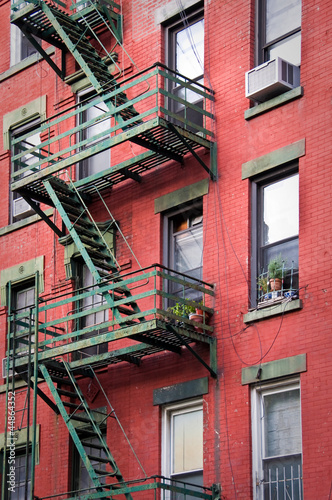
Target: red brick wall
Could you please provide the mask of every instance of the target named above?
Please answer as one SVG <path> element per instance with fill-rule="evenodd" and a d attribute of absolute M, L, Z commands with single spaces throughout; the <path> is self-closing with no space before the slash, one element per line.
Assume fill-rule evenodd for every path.
<path fill-rule="evenodd" d="M 206 1 L 206 73 L 215 92 L 215 131 L 218 150 L 218 182 L 209 184 L 209 193 L 204 199 L 204 279 L 216 284 L 215 312 L 212 320 L 218 347 L 218 380 L 209 379 L 209 394 L 204 397 L 204 480 L 206 485 L 221 482 L 225 499 L 242 500 L 252 499 L 250 397 L 248 386 L 241 386 L 241 371 L 243 367 L 307 353 L 307 372 L 301 375 L 304 499 L 328 499 L 331 486 L 332 439 L 330 435 L 332 396 L 329 387 L 331 364 L 331 213 L 331 44 L 330 30 L 332 11 L 329 1 L 303 0 L 301 85 L 305 88 L 303 97 L 247 121 L 243 113 L 251 106 L 245 97 L 244 73 L 254 65 L 254 1 Z M 300 215 L 299 258 L 302 310 L 255 323 L 245 329 L 242 316 L 248 312 L 248 294 L 250 274 L 250 182 L 241 180 L 241 164 L 288 145 L 305 138 L 306 154 L 299 161 L 300 189 Z M 110 367 L 100 373 L 100 380 L 148 476 L 161 473 L 161 409 L 153 404 L 153 389 L 207 376 L 206 371 L 188 351 L 180 355 L 165 353 L 145 359 L 140 367 L 123 364 Z M 195 159 L 186 159 L 184 166 L 170 162 L 144 175 L 139 185 L 130 180 L 105 193 L 105 201 L 143 267 L 162 260 L 162 217 L 154 212 L 154 199 L 207 177 L 206 173 Z M 45 255 L 45 293 L 49 293 L 64 279 L 63 248 L 42 221 L 0 237 L 1 254 L 0 267 L 4 269 L 39 255 Z M 64 424 L 43 402 L 39 402 L 38 421 L 41 425 L 40 463 L 36 468 L 36 494 L 40 497 L 68 490 L 69 437 Z M 140 70 L 164 58 L 162 29 L 155 24 L 154 11 L 163 1 L 140 2 L 127 0 L 123 2 L 125 48 Z M 48 115 L 54 113 L 56 103 L 71 96 L 70 88 L 58 79 L 44 61 L 1 81 L 1 110 L 4 114 L 46 94 Z M 142 475 L 123 437 L 109 431 L 108 438 L 111 449 L 125 478 L 134 479 Z M 10 165 L 7 153 L 2 149 L 2 120 L 0 126 L 0 162 L 2 174 L 0 189 L 0 227 L 8 225 L 8 184 Z M 1 72 L 9 69 L 9 2 L 0 4 Z M 138 267 L 118 234 L 117 254 L 120 265 L 132 261 L 132 269 Z M 6 332 L 5 311 L 2 307 L 0 314 L 2 342 L 0 355 L 4 357 Z M 128 157 L 138 150 L 138 146 L 125 144 L 117 155 Z M 91 208 L 97 221 L 108 217 L 104 208 L 97 204 Z M 204 359 L 208 360 L 207 348 L 197 347 Z M 129 64 L 127 56 L 119 50 L 119 58 Z M 104 405 L 99 395 L 92 406 Z M 4 412 L 0 411 L 1 428 L 4 428 Z M 2 392 L 0 400 L 3 409 L 5 397 Z M 108 430 L 115 428 L 112 420 Z"/>

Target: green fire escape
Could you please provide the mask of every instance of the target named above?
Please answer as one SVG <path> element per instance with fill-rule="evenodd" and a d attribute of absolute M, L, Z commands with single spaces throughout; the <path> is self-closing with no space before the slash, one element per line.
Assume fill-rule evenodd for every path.
<path fill-rule="evenodd" d="M 216 346 L 211 327 L 204 318 L 199 324 L 170 312 L 167 307 L 171 299 L 186 305 L 194 305 L 186 293 L 190 289 L 203 296 L 203 312 L 212 314 L 213 286 L 207 283 L 192 279 L 156 264 L 136 272 L 125 274 L 121 271 L 104 234 L 90 215 L 88 204 L 104 190 L 128 179 L 139 183 L 145 172 L 172 160 L 182 165 L 185 155 L 191 155 L 215 180 L 216 154 L 212 131 L 212 113 L 213 93 L 208 89 L 191 81 L 158 63 L 128 78 L 115 79 L 109 71 L 109 62 L 117 63 L 114 53 L 101 56 L 99 48 L 104 48 L 98 35 L 108 29 L 117 44 L 122 44 L 122 19 L 118 6 L 111 0 L 99 3 L 79 2 L 69 9 L 60 1 L 30 0 L 13 4 L 11 22 L 19 27 L 60 78 L 66 79 L 66 54 L 70 53 L 88 78 L 97 96 L 80 106 L 74 106 L 42 122 L 37 129 L 41 138 L 41 144 L 30 145 L 28 134 L 12 140 L 21 146 L 13 156 L 12 190 L 24 198 L 60 238 L 70 238 L 94 279 L 95 286 L 74 294 L 47 297 L 39 295 L 37 275 L 35 303 L 26 311 L 16 311 L 9 305 L 7 372 L 7 396 L 15 387 L 15 377 L 9 377 L 10 370 L 20 375 L 34 392 L 32 438 L 31 490 L 25 496 L 33 500 L 36 400 L 38 395 L 63 419 L 94 486 L 96 494 L 80 492 L 79 498 L 134 498 L 136 491 L 155 490 L 171 491 L 197 498 L 218 499 L 218 488 L 191 491 L 190 485 L 174 486 L 164 478 L 153 477 L 134 484 L 126 483 L 102 435 L 100 421 L 89 407 L 88 401 L 80 387 L 80 381 L 86 379 L 95 380 L 94 368 L 102 364 L 116 364 L 124 361 L 139 365 L 142 358 L 165 350 L 179 354 L 186 347 L 197 360 L 205 366 L 211 376 L 216 377 Z M 138 154 L 89 177 L 75 181 L 71 172 L 79 162 L 108 149 L 114 150 L 127 140 L 139 146 Z M 82 319 L 90 313 L 81 309 L 82 299 L 97 296 L 101 299 L 95 311 L 107 311 L 104 321 L 98 325 L 100 334 L 93 336 L 95 327 L 82 328 Z M 74 355 L 92 345 L 113 344 L 122 339 L 130 339 L 130 345 L 81 359 Z M 106 110 L 99 116 L 79 125 L 79 114 L 102 102 Z M 109 129 L 91 138 L 79 135 L 82 127 L 92 127 L 100 121 L 107 121 Z M 61 230 L 40 208 L 40 202 L 58 210 L 63 223 Z M 45 50 L 45 42 L 61 51 L 61 64 L 57 66 Z M 210 357 L 209 364 L 194 350 L 192 343 L 206 344 Z M 203 109 L 194 105 L 186 96 L 194 93 L 204 102 Z M 169 89 L 180 83 L 184 90 L 184 98 L 176 97 Z M 45 381 L 52 396 L 47 396 L 35 382 L 38 378 Z M 95 454 L 86 453 L 85 438 L 93 438 Z M 200 115 L 198 122 L 192 123 L 187 116 L 188 108 Z M 199 151 L 203 148 L 210 151 L 210 164 L 203 161 Z M 85 423 L 84 436 L 78 431 L 75 422 Z M 170 291 L 175 285 L 184 292 L 175 297 Z M 24 159 L 34 157 L 33 165 Z"/>

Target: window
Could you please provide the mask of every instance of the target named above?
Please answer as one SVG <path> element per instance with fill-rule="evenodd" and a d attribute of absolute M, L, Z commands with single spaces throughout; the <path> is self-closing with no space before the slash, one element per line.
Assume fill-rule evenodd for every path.
<path fill-rule="evenodd" d="M 283 175 L 272 174 L 263 175 L 252 183 L 252 219 L 253 234 L 252 263 L 254 268 L 252 287 L 254 297 L 257 289 L 257 277 L 268 272 L 269 263 L 275 258 L 281 257 L 283 270 L 282 269 L 283 290 L 298 290 L 298 245 L 299 223 L 299 178 L 296 168 L 291 167 L 283 171 Z"/>
<path fill-rule="evenodd" d="M 173 270 L 197 279 L 202 279 L 203 257 L 203 216 L 202 203 L 198 202 L 191 206 L 180 209 L 169 214 L 165 220 L 165 227 L 167 246 L 166 250 L 167 262 L 167 267 Z M 188 289 L 185 294 L 188 299 L 200 301 L 201 297 L 198 292 L 192 289 Z M 171 293 L 183 296 L 183 288 L 173 283 Z"/>
<path fill-rule="evenodd" d="M 258 64 L 262 63 L 272 59 L 278 56 L 297 66 L 301 65 L 301 0 L 258 0 L 259 12 L 259 31 L 258 35 L 259 45 Z"/>
<path fill-rule="evenodd" d="M 169 477 L 173 482 L 180 481 L 202 486 L 203 484 L 203 410 L 201 401 L 190 401 L 192 402 L 180 403 L 167 406 L 163 409 L 163 456 L 162 473 L 165 477 Z M 183 500 L 183 495 L 178 494 L 171 499 L 174 500 Z M 186 500 L 194 497 L 186 495 Z"/>
<path fill-rule="evenodd" d="M 14 480 L 16 486 L 12 486 L 9 482 L 7 482 L 8 486 L 5 491 L 6 500 L 23 500 L 30 497 L 31 491 L 31 450 L 27 456 L 24 449 L 15 449 L 15 464 L 9 464 L 7 459 L 7 467 L 14 467 L 15 473 Z M 11 478 L 8 473 L 8 478 Z M 13 489 L 8 489 L 12 487 Z"/>
<path fill-rule="evenodd" d="M 26 348 L 20 353 L 23 354 L 29 351 L 29 334 L 26 332 L 29 327 L 33 325 L 34 317 L 30 312 L 31 308 L 33 308 L 35 303 L 35 287 L 31 284 L 26 284 L 24 288 L 15 287 L 13 290 L 13 308 L 17 316 L 12 323 L 12 328 L 13 334 L 15 328 L 15 338 L 18 340 L 15 342 L 17 350 L 18 349 Z M 31 335 L 31 342 L 34 343 L 34 335 Z M 25 333 L 22 335 L 22 330 Z"/>
<path fill-rule="evenodd" d="M 31 43 L 22 31 L 15 25 L 11 23 L 11 46 L 10 65 L 12 66 L 19 63 L 19 62 L 36 53 L 38 53 L 36 49 Z M 12 5 L 16 3 L 15 0 L 11 0 Z M 25 4 L 23 2 L 22 8 Z M 41 40 L 37 38 L 38 42 Z"/>
<path fill-rule="evenodd" d="M 38 120 L 16 128 L 11 132 L 12 148 L 12 153 L 13 157 L 20 156 L 12 161 L 12 171 L 17 172 L 23 169 L 22 177 L 30 175 L 33 171 L 33 164 L 40 160 L 40 154 L 39 150 L 24 154 L 28 149 L 32 148 L 40 143 L 40 134 L 35 130 L 40 121 Z M 35 212 L 27 202 L 16 192 L 11 193 L 11 202 L 10 221 L 11 223 L 16 222 L 29 216 L 34 214 Z M 26 168 L 31 167 L 31 170 Z"/>
<path fill-rule="evenodd" d="M 95 311 L 98 307 L 103 306 L 106 302 L 102 294 L 96 293 L 97 289 L 95 286 L 95 281 L 92 275 L 86 265 L 81 265 L 80 280 L 80 287 L 84 288 L 86 292 L 93 292 L 91 295 L 83 298 L 80 305 L 80 310 L 84 312 L 88 312 L 88 314 L 82 317 L 80 323 L 79 328 L 89 328 L 89 332 L 80 337 L 80 339 L 88 339 L 104 333 L 107 331 L 107 327 L 105 328 L 97 327 L 102 323 L 108 321 L 108 308 L 100 311 Z M 107 352 L 107 343 L 103 343 L 95 346 L 87 347 L 79 351 L 77 355 L 80 359 Z M 90 330 L 94 325 L 96 327 Z"/>
<path fill-rule="evenodd" d="M 302 449 L 300 395 L 299 381 L 290 381 L 272 385 L 266 385 L 252 389 L 252 426 L 253 448 L 253 472 L 254 494 L 255 500 L 299 500 L 303 498 L 302 485 Z"/>
<path fill-rule="evenodd" d="M 168 27 L 167 64 L 169 68 L 197 83 L 204 84 L 204 27 L 203 8 L 191 14 L 184 14 L 182 18 Z M 203 110 L 203 100 L 199 95 L 177 82 L 171 82 L 170 92 L 178 98 L 183 99 Z M 184 118 L 197 125 L 203 126 L 203 115 L 189 107 L 185 108 L 182 103 L 174 100 L 170 103 L 171 110 L 176 114 Z M 183 126 L 181 122 L 178 123 Z"/>
<path fill-rule="evenodd" d="M 95 492 L 94 484 L 75 446 L 73 452 L 73 474 L 72 479 L 74 491 L 84 490 L 84 494 L 92 493 Z M 98 437 L 89 437 L 84 434 L 84 429 L 80 433 L 80 437 L 83 443 L 85 451 L 88 455 L 103 459 L 107 459 L 104 449 L 100 448 L 100 442 Z M 91 460 L 91 465 L 97 467 L 100 472 L 104 472 L 106 475 L 106 463 L 100 462 L 96 460 Z M 100 482 L 105 484 L 105 477 L 101 477 Z M 102 433 L 104 438 L 106 441 L 106 430 Z"/>
<path fill-rule="evenodd" d="M 81 107 L 85 106 L 89 101 L 95 100 L 97 102 L 86 109 L 82 109 L 82 111 L 79 115 L 79 123 L 81 126 L 78 139 L 79 141 L 90 140 L 87 144 L 82 147 L 82 150 L 96 146 L 110 135 L 106 133 L 110 128 L 110 118 L 103 118 L 103 114 L 109 111 L 105 103 L 99 102 L 95 96 L 89 95 L 91 96 L 82 95 L 80 98 L 80 103 Z M 105 150 L 100 152 L 81 161 L 78 166 L 78 178 L 81 179 L 105 170 L 110 167 L 110 149 Z M 96 136 L 103 133 L 104 131 L 105 134 L 95 139 L 93 138 Z M 92 124 L 86 124 L 93 120 Z"/>

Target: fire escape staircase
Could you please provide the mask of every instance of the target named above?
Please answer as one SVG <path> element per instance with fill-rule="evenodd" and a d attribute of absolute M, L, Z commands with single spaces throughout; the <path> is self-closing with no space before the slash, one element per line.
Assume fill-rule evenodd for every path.
<path fill-rule="evenodd" d="M 97 492 L 103 492 L 112 489 L 116 490 L 116 483 L 120 483 L 123 488 L 124 480 L 120 471 L 111 453 L 102 433 L 101 426 L 90 409 L 88 403 L 81 390 L 75 377 L 74 373 L 66 362 L 54 361 L 39 365 L 40 374 L 44 379 L 51 393 L 57 408 L 57 412 L 60 413 L 68 429 L 72 439 L 88 472 L 94 487 Z M 84 426 L 84 431 L 80 432 L 77 426 L 77 422 Z M 124 495 L 127 500 L 132 500 L 132 496 L 129 492 Z M 104 414 L 102 423 L 105 423 L 107 418 L 112 415 Z M 86 451 L 87 446 L 95 451 L 95 454 Z M 106 484 L 106 477 L 111 480 L 112 486 Z"/>
<path fill-rule="evenodd" d="M 159 117 L 146 122 L 128 99 L 126 92 L 119 90 L 120 85 L 110 71 L 106 62 L 93 45 L 101 44 L 99 48 L 112 58 L 112 54 L 108 53 L 97 35 L 98 22 L 111 29 L 117 43 L 121 44 L 121 21 L 117 32 L 114 28 L 114 2 L 110 1 L 110 6 L 99 6 L 98 3 L 88 2 L 90 16 L 85 14 L 86 8 L 71 15 L 55 4 L 63 6 L 61 1 L 26 0 L 22 9 L 20 3 L 14 4 L 11 22 L 18 26 L 61 78 L 65 79 L 64 70 L 56 67 L 54 62 L 46 53 L 39 40 L 43 40 L 61 49 L 63 54 L 68 50 L 85 74 L 98 95 L 102 97 L 104 103 L 109 111 L 109 116 L 113 117 L 119 130 L 123 131 L 122 140 L 128 140 L 148 150 L 137 158 L 116 167 L 115 179 L 120 175 L 121 180 L 131 178 L 140 183 L 141 178 L 139 173 L 171 159 L 182 164 L 185 153 L 190 152 L 210 175 L 215 180 L 214 168 L 209 168 L 195 150 L 200 147 L 210 147 L 215 164 L 215 149 L 210 141 L 198 134 L 183 130 L 172 122 Z M 48 175 L 53 174 L 80 161 L 79 157 L 71 150 L 70 156 L 65 158 L 49 152 L 48 163 L 50 167 L 35 170 L 30 183 L 28 177 L 22 178 L 13 183 L 13 189 L 20 193 L 28 202 L 38 199 L 47 203 L 44 199 L 43 181 Z M 118 143 L 119 139 L 117 136 L 110 139 L 109 147 Z M 97 21 L 90 14 L 97 11 Z M 39 189 L 34 186 L 39 179 Z M 114 175 L 109 182 L 114 183 Z M 38 154 L 35 147 L 34 156 Z"/>
<path fill-rule="evenodd" d="M 138 325 L 145 320 L 128 287 L 123 285 L 116 261 L 94 222 L 89 215 L 82 195 L 68 183 L 56 176 L 47 175 L 41 178 L 42 192 L 42 201 L 56 208 L 69 234 L 83 258 L 97 285 L 103 288 L 102 294 L 120 328 Z M 117 88 L 117 82 L 110 72 L 106 63 L 98 53 L 91 42 L 91 38 L 98 23 L 89 22 L 83 15 L 71 16 L 52 2 L 40 0 L 27 0 L 24 7 L 18 11 L 12 20 L 27 36 L 60 77 L 64 79 L 64 55 L 62 59 L 62 68 L 57 67 L 34 36 L 39 38 L 61 49 L 63 53 L 68 49 L 90 81 L 97 94 L 111 96 L 110 89 Z M 63 418 L 96 490 L 100 493 L 111 487 L 104 483 L 103 477 L 108 477 L 119 483 L 123 483 L 123 478 L 104 439 L 100 428 L 79 387 L 72 370 L 66 362 L 42 361 L 38 363 L 39 375 L 43 377 L 52 395 L 56 406 L 51 404 L 49 399 L 45 399 L 56 412 L 56 407 Z M 172 341 L 168 344 L 163 331 L 156 340 L 153 332 L 145 332 L 143 328 L 140 333 L 130 336 L 134 340 L 144 343 L 145 349 L 155 352 L 165 349 L 180 353 L 183 345 L 190 349 L 190 337 L 180 336 L 176 327 L 168 324 L 167 329 Z M 119 92 L 115 98 L 109 97 L 104 102 L 123 131 L 139 127 L 143 123 L 133 105 L 125 105 L 128 101 L 125 92 Z M 147 131 L 138 135 L 132 134 L 130 140 L 159 155 L 182 162 L 183 156 L 173 144 L 164 145 L 162 132 Z M 106 458 L 86 454 L 84 439 L 73 422 L 77 421 L 86 424 L 84 435 L 94 439 L 94 444 L 89 446 L 102 453 Z M 105 289 L 105 276 L 109 277 L 117 286 L 116 293 L 122 297 L 126 297 L 125 305 L 117 305 L 116 297 Z M 42 217 L 47 220 L 34 201 L 34 194 L 29 193 L 29 181 L 27 176 L 21 194 Z M 59 236 L 64 236 L 64 232 L 49 220 L 46 221 Z M 110 24 L 114 22 L 105 9 L 104 16 Z M 175 127 L 170 124 L 170 130 L 179 138 Z M 131 493 L 125 493 L 126 500 L 131 500 Z M 112 471 L 105 473 L 104 465 Z M 32 175 L 37 177 L 41 170 Z M 215 376 L 214 371 L 210 369 L 211 374 Z M 127 320 L 126 316 L 135 317 Z"/>
<path fill-rule="evenodd" d="M 87 208 L 80 197 L 78 192 L 64 181 L 56 177 L 52 177 L 44 182 L 45 187 L 55 207 L 58 211 L 72 239 L 85 262 L 97 285 L 101 285 L 105 276 L 112 277 L 116 281 L 121 281 L 117 264 L 105 240 L 99 230 L 93 219 L 89 217 Z M 117 306 L 115 300 L 108 291 L 103 291 L 102 294 L 104 299 L 112 310 L 115 319 L 121 324 L 124 316 L 139 313 L 140 311 L 135 301 L 128 301 L 125 306 Z M 128 288 L 120 283 L 117 290 L 129 297 L 131 294 Z M 133 320 L 124 323 L 127 324 L 132 324 Z"/>

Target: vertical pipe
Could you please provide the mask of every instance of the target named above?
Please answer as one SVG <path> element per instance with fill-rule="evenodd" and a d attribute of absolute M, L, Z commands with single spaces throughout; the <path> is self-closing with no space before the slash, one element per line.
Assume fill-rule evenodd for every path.
<path fill-rule="evenodd" d="M 36 445 L 36 432 L 37 402 L 38 373 L 38 339 L 39 301 L 39 271 L 36 271 L 35 278 L 35 328 L 34 351 L 34 387 L 33 410 L 32 440 L 31 467 L 31 485 L 30 500 L 33 500 L 34 496 L 35 467 Z"/>
<path fill-rule="evenodd" d="M 5 485 L 7 484 L 6 477 L 6 465 L 7 455 L 6 451 L 7 447 L 7 440 L 8 418 L 8 405 L 9 387 L 10 383 L 9 378 L 9 368 L 11 336 L 11 317 L 12 313 L 11 308 L 12 297 L 11 296 L 11 281 L 8 284 L 8 309 L 7 332 L 7 359 L 6 388 L 6 397 L 5 420 L 4 445 L 3 453 L 2 476 L 1 499 L 5 499 Z M 14 377 L 12 377 L 14 382 Z"/>
<path fill-rule="evenodd" d="M 33 309 L 31 306 L 29 309 L 29 322 L 28 345 L 28 360 L 27 383 L 27 396 L 26 400 L 27 410 L 27 420 L 26 424 L 27 430 L 26 445 L 25 468 L 27 472 L 29 468 L 29 443 L 30 433 L 29 435 L 30 427 L 30 400 L 31 378 L 31 351 L 32 331 L 32 327 L 31 329 L 33 318 Z M 25 476 L 25 482 L 24 486 L 25 492 L 25 498 L 28 498 L 28 481 L 29 475 L 28 472 Z"/>

